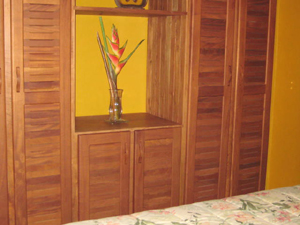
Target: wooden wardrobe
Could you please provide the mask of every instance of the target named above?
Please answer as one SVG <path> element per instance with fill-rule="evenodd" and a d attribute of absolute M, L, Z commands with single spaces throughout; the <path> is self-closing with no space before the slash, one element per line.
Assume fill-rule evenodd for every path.
<path fill-rule="evenodd" d="M 275 26 L 275 16 L 276 0 L 226 0 L 222 1 L 194 0 L 192 6 L 192 30 L 190 99 L 188 125 L 187 166 L 187 176 L 185 193 L 187 203 L 246 193 L 264 189 L 265 185 L 266 169 L 268 146 L 269 124 L 270 104 Z"/>
<path fill-rule="evenodd" d="M 62 224 L 81 219 L 91 219 L 171 206 L 239 194 L 264 189 L 267 157 L 276 0 L 150 0 L 148 10 L 75 6 L 75 0 L 0 0 L 0 209 L 0 225 Z M 146 112 L 124 115 L 130 122 L 114 126 L 104 122 L 105 116 L 75 118 L 75 56 L 76 38 L 75 31 L 76 15 L 100 15 L 148 17 L 147 99 Z"/>
<path fill-rule="evenodd" d="M 2 80 L 0 105 L 1 117 L 1 134 L 0 139 L 1 147 L 1 218 L 7 215 L 6 210 L 2 210 L 2 206 L 6 205 L 4 193 L 7 188 L 5 184 L 9 184 L 9 212 L 10 224 L 22 225 L 29 224 L 61 224 L 71 221 L 71 164 L 70 99 L 70 12 L 71 5 L 69 0 L 4 0 L 5 9 L 4 13 L 5 29 L 5 71 L 2 68 L 3 24 L 1 24 L 1 58 Z M 3 97 L 4 93 L 6 98 L 6 113 L 3 114 Z M 3 17 L 3 0 L 1 0 L 1 17 Z M 8 178 L 4 175 L 6 168 L 8 168 Z M 5 72 L 5 89 L 3 78 Z"/>

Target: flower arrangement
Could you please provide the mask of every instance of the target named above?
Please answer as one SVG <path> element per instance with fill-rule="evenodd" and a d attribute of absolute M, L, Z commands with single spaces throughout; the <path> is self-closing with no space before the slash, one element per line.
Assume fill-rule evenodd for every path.
<path fill-rule="evenodd" d="M 125 50 L 128 41 L 127 40 L 121 48 L 119 38 L 118 31 L 114 25 L 112 27 L 112 38 L 110 39 L 106 36 L 102 17 L 99 17 L 102 35 L 103 43 L 98 32 L 97 33 L 97 38 L 102 57 L 104 63 L 105 69 L 107 75 L 110 91 L 110 99 L 109 114 L 110 116 L 108 121 L 112 123 L 123 122 L 126 120 L 121 119 L 122 112 L 122 108 L 121 99 L 123 90 L 118 89 L 117 80 L 119 74 L 130 58 L 141 44 L 145 40 L 141 40 L 135 48 L 125 59 L 121 60 L 121 58 Z M 108 48 L 107 39 L 110 46 L 111 54 Z"/>
<path fill-rule="evenodd" d="M 104 45 L 103 45 L 100 37 L 98 31 L 97 34 L 97 38 L 101 53 L 105 67 L 106 72 L 108 79 L 110 89 L 118 89 L 117 86 L 117 80 L 118 76 L 123 68 L 126 64 L 127 62 L 133 54 L 142 43 L 144 39 L 140 41 L 138 45 L 135 48 L 125 59 L 121 60 L 121 58 L 125 50 L 128 40 L 125 43 L 121 48 L 120 45 L 118 31 L 114 25 L 112 27 L 112 36 L 111 40 L 106 36 L 102 17 L 99 17 L 101 29 L 103 40 Z M 113 53 L 110 53 L 108 49 L 108 45 L 106 39 L 107 39 L 110 45 L 111 49 Z"/>

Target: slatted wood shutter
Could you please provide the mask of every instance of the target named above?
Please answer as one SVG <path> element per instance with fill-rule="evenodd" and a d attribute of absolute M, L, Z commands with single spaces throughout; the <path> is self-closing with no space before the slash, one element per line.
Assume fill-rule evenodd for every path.
<path fill-rule="evenodd" d="M 192 202 L 251 192 L 264 189 L 266 172 L 270 105 L 271 84 L 273 56 L 275 16 L 276 0 L 232 0 L 216 1 L 200 0 L 193 3 L 193 25 L 192 56 L 191 105 L 188 136 L 191 140 L 188 145 L 186 202 Z"/>
<path fill-rule="evenodd" d="M 12 0 L 12 41 L 13 95 L 14 146 L 15 180 L 15 200 L 16 224 L 61 224 L 71 221 L 71 167 L 70 144 L 70 89 L 69 85 L 70 69 L 70 2 L 66 0 Z"/>
<path fill-rule="evenodd" d="M 238 59 L 238 73 L 236 103 L 235 109 L 236 113 L 235 118 L 234 143 L 233 150 L 233 180 L 231 192 L 234 195 L 243 194 L 260 190 L 265 188 L 265 183 L 268 143 L 269 129 L 270 100 L 271 90 L 273 56 L 275 16 L 276 1 L 270 0 L 249 0 L 245 1 L 240 1 L 239 8 L 239 34 L 240 32 Z"/>
<path fill-rule="evenodd" d="M 5 95 L 5 72 L 4 49 L 4 1 L 0 0 L 0 210 L 0 220 L 1 224 L 8 224 L 8 195 L 7 164 L 7 158 L 6 137 L 6 126 Z"/>
<path fill-rule="evenodd" d="M 200 1 L 194 1 L 193 10 L 193 19 L 192 62 L 193 62 L 191 70 L 192 75 L 191 88 L 191 108 L 189 118 L 188 148 L 187 163 L 187 172 L 188 170 L 186 193 L 186 203 L 224 197 L 225 195 L 226 173 L 226 167 L 228 147 L 228 142 L 230 135 L 230 116 L 232 92 L 233 50 L 233 44 L 234 28 L 232 25 L 234 21 L 235 5 L 235 0 L 214 1 L 202 0 Z"/>
<path fill-rule="evenodd" d="M 121 215 L 129 213 L 129 184 L 130 152 L 130 132 L 118 132 L 116 133 L 85 135 L 79 136 L 79 220 L 94 219 L 105 217 Z"/>
<path fill-rule="evenodd" d="M 180 159 L 181 131 L 181 128 L 170 128 L 168 129 L 161 129 L 137 131 L 135 133 L 135 167 L 134 190 L 134 211 L 136 212 L 153 209 L 164 208 L 179 205 L 179 199 Z"/>

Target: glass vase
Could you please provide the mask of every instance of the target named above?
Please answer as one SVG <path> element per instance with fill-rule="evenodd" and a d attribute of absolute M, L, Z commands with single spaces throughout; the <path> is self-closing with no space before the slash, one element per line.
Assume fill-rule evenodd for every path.
<path fill-rule="evenodd" d="M 114 123 L 127 122 L 127 121 L 121 118 L 122 114 L 122 98 L 123 90 L 121 89 L 109 89 L 110 95 L 109 115 L 109 120 L 108 118 L 107 122 Z"/>

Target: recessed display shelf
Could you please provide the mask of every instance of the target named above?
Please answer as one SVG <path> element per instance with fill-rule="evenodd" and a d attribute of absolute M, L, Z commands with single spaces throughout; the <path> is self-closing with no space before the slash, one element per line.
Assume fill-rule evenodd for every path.
<path fill-rule="evenodd" d="M 160 10 L 147 10 L 139 9 L 119 8 L 113 8 L 95 7 L 75 6 L 75 11 L 76 15 L 101 15 L 122 16 L 143 17 L 147 17 L 168 16 L 182 16 L 187 15 L 187 12 L 170 11 Z"/>

